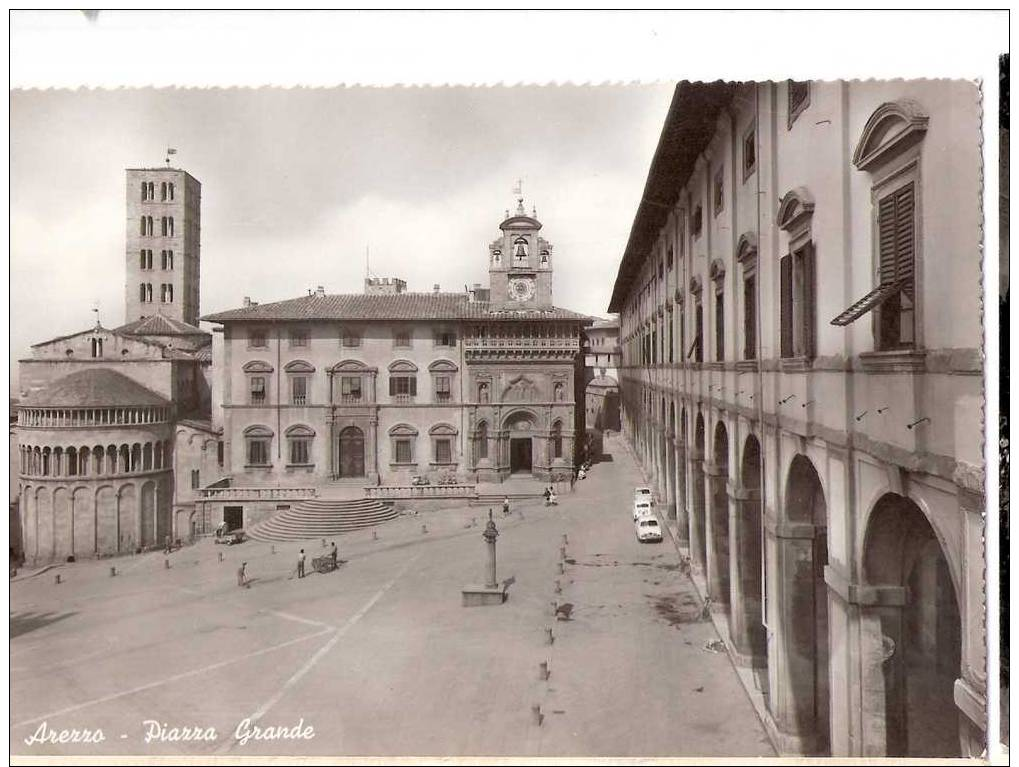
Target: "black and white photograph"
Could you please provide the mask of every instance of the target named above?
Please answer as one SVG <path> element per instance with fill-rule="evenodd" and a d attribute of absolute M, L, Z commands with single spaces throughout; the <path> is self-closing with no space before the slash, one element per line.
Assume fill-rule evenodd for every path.
<path fill-rule="evenodd" d="M 1004 332 L 1008 321 L 1008 13 L 232 12 L 11 11 L 9 123 L 9 754 L 13 763 L 178 759 L 201 765 L 259 758 L 484 762 L 841 758 L 958 758 L 1005 764 L 1008 742 L 1008 450 Z M 736 59 L 713 45 L 739 26 Z M 941 62 L 935 53 L 954 34 L 967 42 Z M 876 50 L 889 51 L 880 73 L 868 68 Z"/>

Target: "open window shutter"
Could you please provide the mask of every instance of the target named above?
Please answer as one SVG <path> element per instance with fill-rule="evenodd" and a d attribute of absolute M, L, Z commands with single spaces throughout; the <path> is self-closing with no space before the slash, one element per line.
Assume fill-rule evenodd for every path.
<path fill-rule="evenodd" d="M 802 318 L 803 324 L 804 354 L 808 357 L 814 357 L 816 352 L 815 348 L 816 324 L 816 276 L 814 247 L 809 245 L 803 250 L 803 305 Z"/>
<path fill-rule="evenodd" d="M 409 380 L 409 392 L 411 396 L 416 396 L 417 392 L 417 387 L 416 385 L 417 381 L 416 376 L 411 376 Z"/>
<path fill-rule="evenodd" d="M 792 255 L 785 255 L 780 261 L 780 312 L 781 334 L 781 358 L 793 357 L 792 290 Z"/>
<path fill-rule="evenodd" d="M 896 277 L 902 284 L 903 290 L 912 298 L 914 294 L 915 219 L 914 210 L 915 206 L 914 193 L 914 185 L 912 182 L 895 193 L 895 253 Z"/>
<path fill-rule="evenodd" d="M 389 379 L 389 395 L 392 396 L 396 394 L 396 379 L 392 375 Z"/>
<path fill-rule="evenodd" d="M 889 195 L 882 199 L 879 204 L 878 216 L 879 228 L 879 284 L 885 284 L 895 282 L 897 278 L 896 247 L 896 195 Z"/>

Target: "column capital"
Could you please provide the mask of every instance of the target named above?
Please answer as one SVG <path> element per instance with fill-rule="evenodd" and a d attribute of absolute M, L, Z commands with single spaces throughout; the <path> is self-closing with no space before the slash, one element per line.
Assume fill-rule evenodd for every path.
<path fill-rule="evenodd" d="M 886 607 L 902 607 L 906 602 L 905 588 L 900 586 L 882 585 L 871 585 L 852 582 L 840 573 L 831 565 L 826 565 L 824 569 L 824 579 L 829 588 L 841 597 L 847 603 L 861 606 Z"/>
<path fill-rule="evenodd" d="M 815 537 L 815 526 L 809 522 L 794 522 L 779 520 L 774 514 L 769 512 L 765 517 L 765 527 L 767 531 L 777 538 L 784 539 L 798 539 L 809 540 Z"/>
<path fill-rule="evenodd" d="M 759 488 L 749 488 L 729 482 L 727 485 L 727 490 L 730 498 L 736 501 L 759 501 L 761 497 Z"/>

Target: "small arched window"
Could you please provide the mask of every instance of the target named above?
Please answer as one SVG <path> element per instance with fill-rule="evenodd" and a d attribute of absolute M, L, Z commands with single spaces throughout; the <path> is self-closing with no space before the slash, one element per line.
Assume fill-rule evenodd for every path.
<path fill-rule="evenodd" d="M 553 452 L 553 457 L 558 459 L 563 457 L 562 424 L 558 419 L 552 424 L 551 436 Z"/>
<path fill-rule="evenodd" d="M 478 424 L 476 437 L 477 451 L 477 456 L 480 461 L 488 458 L 488 427 L 487 422 L 482 421 Z"/>

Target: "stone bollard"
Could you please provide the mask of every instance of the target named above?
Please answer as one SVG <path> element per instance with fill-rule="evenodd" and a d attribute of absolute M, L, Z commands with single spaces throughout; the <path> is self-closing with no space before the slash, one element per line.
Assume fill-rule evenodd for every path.
<path fill-rule="evenodd" d="M 427 534 L 428 532 L 427 526 L 424 524 L 422 524 L 421 530 L 422 534 Z"/>
<path fill-rule="evenodd" d="M 550 676 L 549 665 L 549 661 L 544 661 L 539 664 L 539 679 L 544 680 L 548 680 Z"/>
<path fill-rule="evenodd" d="M 275 545 L 272 545 L 271 548 L 271 554 L 275 555 L 277 553 Z"/>
<path fill-rule="evenodd" d="M 169 558 L 164 558 L 164 569 L 170 569 L 170 566 L 171 567 Z"/>
<path fill-rule="evenodd" d="M 556 594 L 561 594 L 562 592 L 562 588 L 560 579 L 556 579 L 555 582 L 555 588 L 554 590 Z"/>
<path fill-rule="evenodd" d="M 545 630 L 546 634 L 546 640 L 547 644 L 552 645 L 554 642 L 554 638 L 553 631 L 551 627 L 547 627 Z"/>
<path fill-rule="evenodd" d="M 111 566 L 110 569 L 110 576 L 113 577 L 117 575 L 116 568 L 115 566 Z"/>
<path fill-rule="evenodd" d="M 532 717 L 532 721 L 535 725 L 540 726 L 542 725 L 543 717 L 540 704 L 535 704 L 531 706 Z"/>
<path fill-rule="evenodd" d="M 566 533 L 562 534 L 562 545 L 564 546 L 568 544 L 568 538 Z"/>
<path fill-rule="evenodd" d="M 372 539 L 374 540 L 378 540 L 378 535 L 376 530 L 373 530 L 372 533 Z"/>
<path fill-rule="evenodd" d="M 224 556 L 222 552 L 218 552 L 218 561 L 222 563 L 224 560 Z"/>
<path fill-rule="evenodd" d="M 59 573 L 55 575 L 55 584 L 61 584 L 61 576 Z"/>
<path fill-rule="evenodd" d="M 561 575 L 565 574 L 564 562 L 560 561 L 558 565 L 559 567 L 559 574 Z"/>

